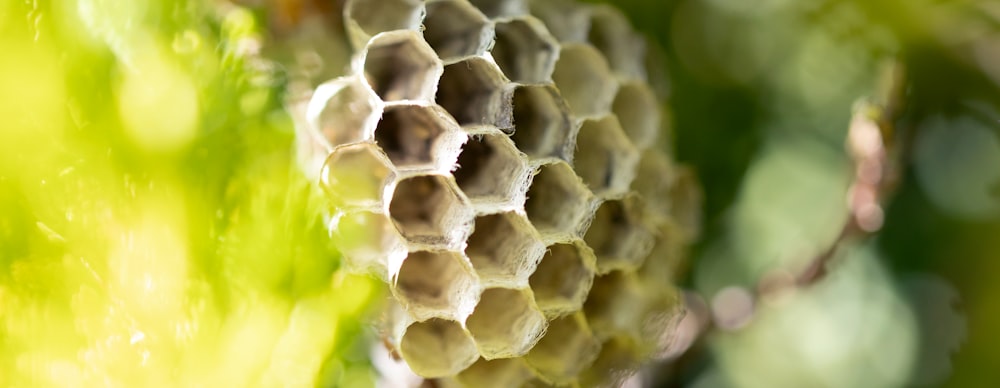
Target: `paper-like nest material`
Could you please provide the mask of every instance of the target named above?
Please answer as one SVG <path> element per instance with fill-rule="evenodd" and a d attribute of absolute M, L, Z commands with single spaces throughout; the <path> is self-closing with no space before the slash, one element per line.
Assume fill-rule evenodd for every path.
<path fill-rule="evenodd" d="M 662 98 L 649 85 L 644 42 L 614 7 L 579 4 L 569 0 L 346 0 L 344 11 L 348 39 L 356 50 L 350 74 L 318 85 L 310 96 L 291 106 L 299 133 L 300 159 L 305 170 L 323 185 L 331 201 L 330 227 L 349 268 L 377 275 L 390 285 L 396 306 L 387 316 L 391 342 L 414 372 L 447 385 L 502 386 L 563 384 L 606 385 L 620 381 L 657 350 L 658 341 L 681 313 L 671 280 L 684 246 L 697 235 L 699 193 L 688 171 L 677 172 L 665 150 Z"/>

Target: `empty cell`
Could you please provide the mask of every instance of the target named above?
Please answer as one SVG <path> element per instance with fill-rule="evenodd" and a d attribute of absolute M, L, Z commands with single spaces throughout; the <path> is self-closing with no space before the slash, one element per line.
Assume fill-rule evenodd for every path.
<path fill-rule="evenodd" d="M 400 170 L 439 168 L 446 169 L 455 163 L 460 145 L 465 141 L 466 136 L 458 129 L 457 125 L 440 107 L 419 105 L 397 105 L 393 104 L 386 107 L 381 119 L 378 123 L 374 135 L 375 141 L 388 156 L 389 160 Z"/>
<path fill-rule="evenodd" d="M 491 360 L 481 359 L 465 370 L 459 373 L 456 377 L 457 381 L 466 387 L 500 388 L 515 387 L 521 387 L 525 382 L 531 378 L 531 372 L 520 358 L 508 358 Z"/>
<path fill-rule="evenodd" d="M 473 214 L 465 199 L 461 197 L 453 183 L 443 176 L 435 175 L 424 175 L 404 178 L 396 185 L 389 208 L 389 214 L 400 233 L 411 242 L 448 247 L 459 247 L 468 236 Z"/>
<path fill-rule="evenodd" d="M 522 17 L 515 19 L 498 22 L 495 27 L 496 33 L 496 40 L 491 52 L 498 65 L 507 77 L 512 81 L 526 84 L 550 82 L 556 59 L 559 50 L 557 41 L 550 35 L 541 21 L 532 17 Z"/>
<path fill-rule="evenodd" d="M 467 316 L 475 305 L 479 290 L 478 282 L 459 253 L 445 251 L 415 251 L 409 253 L 396 274 L 394 292 L 405 310 L 419 320 L 437 316 L 449 316 L 458 319 Z"/>
<path fill-rule="evenodd" d="M 568 106 L 554 87 L 547 85 L 528 85 L 516 87 L 513 97 L 514 132 L 511 137 L 517 147 L 530 157 L 535 158 L 557 157 L 567 161 L 571 160 L 572 140 L 570 136 L 573 130 L 573 125 Z"/>
<path fill-rule="evenodd" d="M 499 133 L 472 136 L 463 147 L 458 159 L 458 168 L 453 172 L 458 185 L 473 203 L 514 203 L 519 206 L 523 202 L 528 181 L 532 172 L 525 160 L 526 158 L 515 149 L 510 139 Z"/>
<path fill-rule="evenodd" d="M 465 369 L 474 363 L 479 357 L 478 352 L 472 339 L 462 328 L 459 322 L 434 318 L 426 321 L 414 323 L 407 327 L 400 340 L 400 352 L 402 357 L 416 374 L 429 378 L 451 376 Z"/>
<path fill-rule="evenodd" d="M 535 345 L 546 329 L 546 318 L 534 303 L 530 294 L 523 290 L 500 288 L 489 288 L 482 293 L 479 303 L 466 322 L 467 326 L 484 358 L 491 359 L 515 357 L 524 355 Z"/>
<path fill-rule="evenodd" d="M 335 205 L 358 207 L 379 207 L 382 201 L 383 191 L 394 174 L 388 158 L 379 151 L 378 147 L 370 143 L 361 143 L 339 147 L 333 151 L 325 163 L 321 172 L 321 185 L 332 200 Z"/>
<path fill-rule="evenodd" d="M 592 191 L 600 197 L 607 197 L 620 195 L 626 193 L 635 176 L 639 158 L 639 154 L 629 141 L 623 132 L 618 120 L 612 114 L 599 119 L 584 121 L 577 136 L 577 148 L 573 159 L 575 171 Z"/>
<path fill-rule="evenodd" d="M 423 39 L 419 33 L 411 31 L 396 31 L 379 34 L 370 41 L 362 57 L 364 76 L 371 87 L 380 98 L 385 101 L 417 100 L 432 101 L 435 93 L 437 83 L 441 75 L 443 68 L 434 51 Z"/>
<path fill-rule="evenodd" d="M 633 338 L 620 336 L 612 338 L 603 342 L 600 352 L 592 367 L 582 373 L 580 382 L 582 386 L 597 387 L 619 387 L 626 380 L 637 372 L 644 357 L 639 344 Z"/>
<path fill-rule="evenodd" d="M 616 92 L 617 84 L 606 60 L 601 53 L 589 44 L 568 43 L 563 46 L 552 77 L 554 82 L 574 114 L 578 117 L 594 117 L 604 115 L 610 112 L 611 105 Z"/>
<path fill-rule="evenodd" d="M 490 22 L 482 13 L 465 1 L 461 0 L 434 0 L 426 2 L 426 16 L 424 20 L 424 38 L 437 53 L 440 58 L 445 61 L 450 61 L 474 55 L 482 54 L 488 48 L 494 37 Z"/>
<path fill-rule="evenodd" d="M 670 198 L 672 184 L 675 179 L 671 162 L 663 153 L 656 149 L 651 149 L 642 153 L 637 170 L 636 177 L 633 181 L 631 189 L 642 197 L 649 217 L 656 220 L 665 220 L 669 218 L 671 205 Z"/>
<path fill-rule="evenodd" d="M 344 7 L 344 14 L 347 25 L 347 31 L 351 39 L 352 45 L 357 49 L 362 49 L 371 37 L 383 32 L 398 30 L 419 30 L 421 22 L 424 11 L 424 5 L 422 0 L 346 0 Z"/>
<path fill-rule="evenodd" d="M 632 270 L 638 268 L 652 249 L 654 242 L 653 230 L 642 221 L 642 210 L 634 196 L 625 199 L 605 201 L 600 205 L 584 238 L 586 242 L 594 251 L 597 258 L 597 268 L 599 273 L 604 273 L 616 269 L 625 269 Z"/>
<path fill-rule="evenodd" d="M 544 252 L 545 246 L 534 236 L 532 227 L 524 217 L 513 212 L 482 215 L 474 221 L 474 231 L 470 237 L 465 251 L 477 273 L 485 285 L 495 285 L 520 286 L 527 284 L 527 279 L 535 269 Z"/>
<path fill-rule="evenodd" d="M 680 231 L 676 225 L 667 223 L 659 227 L 654 239 L 654 245 L 644 262 L 637 272 L 638 275 L 645 283 L 658 286 L 668 286 L 674 283 L 680 273 L 684 255 L 684 248 L 685 244 Z"/>
<path fill-rule="evenodd" d="M 645 355 L 663 354 L 677 342 L 676 333 L 687 313 L 679 291 L 672 284 L 660 284 L 659 287 L 651 287 L 647 285 L 644 289 L 647 295 L 647 303 L 642 317 L 639 338 L 646 340 L 638 346 L 640 351 Z"/>
<path fill-rule="evenodd" d="M 552 35 L 560 42 L 566 43 L 573 42 L 581 43 L 586 41 L 590 23 L 590 15 L 589 8 L 580 6 L 575 0 L 530 0 L 529 4 L 532 15 L 542 20 Z"/>
<path fill-rule="evenodd" d="M 614 271 L 608 274 L 596 277 L 587 300 L 584 305 L 584 310 L 589 324 L 595 334 L 601 338 L 609 338 L 615 335 L 640 336 L 642 325 L 648 302 L 646 297 L 641 288 L 639 280 L 632 274 L 620 271 Z"/>
<path fill-rule="evenodd" d="M 294 150 L 296 163 L 301 167 L 308 180 L 318 180 L 323 165 L 332 149 L 329 143 L 313 125 L 306 118 L 307 107 L 310 101 L 308 96 L 301 98 L 290 98 L 286 105 L 286 109 L 294 122 L 295 138 Z"/>
<path fill-rule="evenodd" d="M 536 377 L 530 379 L 523 384 L 520 388 L 551 388 L 559 385 L 554 385 L 548 382 L 541 378 L 536 376 Z M 571 383 L 563 384 L 561 386 L 575 387 L 577 386 Z"/>
<path fill-rule="evenodd" d="M 588 32 L 588 41 L 604 54 L 614 72 L 625 78 L 630 79 L 645 81 L 646 77 L 645 66 L 645 40 L 633 30 L 627 18 L 615 7 L 608 5 L 596 5 L 591 8 L 590 28 Z"/>
<path fill-rule="evenodd" d="M 579 313 L 552 320 L 546 333 L 531 351 L 525 356 L 525 360 L 531 368 L 547 382 L 558 385 L 569 383 L 582 371 L 587 369 L 598 355 L 600 348 L 600 343 L 593 335 L 583 315 Z"/>
<path fill-rule="evenodd" d="M 560 243 L 549 246 L 545 254 L 534 273 L 530 277 L 529 283 L 539 307 L 549 316 L 556 316 L 579 310 L 582 306 L 592 285 L 594 274 L 593 268 L 595 259 L 591 250 L 583 244 L 578 243 Z"/>
<path fill-rule="evenodd" d="M 526 14 L 528 10 L 525 0 L 471 0 L 469 1 L 487 16 L 491 18 L 495 18 L 512 17 Z"/>
<path fill-rule="evenodd" d="M 442 106 L 463 126 L 489 125 L 509 133 L 512 128 L 512 94 L 507 86 L 509 82 L 494 62 L 482 57 L 473 57 L 446 66 L 440 80 L 437 93 L 437 102 Z"/>
<path fill-rule="evenodd" d="M 647 78 L 648 84 L 658 99 L 665 102 L 671 96 L 671 82 L 668 69 L 669 69 L 667 55 L 662 46 L 656 44 L 646 46 L 646 57 L 644 63 L 644 67 L 647 73 Z M 665 128 L 661 130 L 665 132 L 670 128 Z"/>
<path fill-rule="evenodd" d="M 595 201 L 591 194 L 567 164 L 562 161 L 541 166 L 538 173 L 534 177 L 528 191 L 525 206 L 525 210 L 529 219 L 539 232 L 546 236 L 566 236 L 570 237 L 580 235 L 584 226 L 590 219 L 595 209 Z"/>
<path fill-rule="evenodd" d="M 402 260 L 407 255 L 405 243 L 396 231 L 388 217 L 382 214 L 366 211 L 359 211 L 339 214 L 332 219 L 330 226 L 331 234 L 338 249 L 343 255 L 347 267 L 354 271 L 374 274 L 384 280 L 388 279 L 389 266 Z"/>
<path fill-rule="evenodd" d="M 379 100 L 359 77 L 342 77 L 318 86 L 308 104 L 306 111 L 307 120 L 312 129 L 320 134 L 330 148 L 346 144 L 367 140 L 378 117 L 381 109 Z"/>
<path fill-rule="evenodd" d="M 619 120 L 622 127 L 628 137 L 637 148 L 644 149 L 654 145 L 661 126 L 660 111 L 661 107 L 653 92 L 646 84 L 637 82 L 628 82 L 621 85 L 613 103 L 612 110 Z"/>

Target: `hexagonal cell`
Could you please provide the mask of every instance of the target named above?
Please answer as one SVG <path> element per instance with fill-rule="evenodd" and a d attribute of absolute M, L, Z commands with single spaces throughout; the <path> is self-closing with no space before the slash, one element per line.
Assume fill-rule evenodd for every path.
<path fill-rule="evenodd" d="M 413 323 L 407 328 L 400 340 L 400 352 L 402 357 L 416 374 L 428 378 L 441 377 L 453 375 L 472 365 L 480 357 L 472 339 L 462 328 L 460 323 L 453 321 L 434 318 L 426 321 Z"/>
<path fill-rule="evenodd" d="M 601 204 L 597 211 L 591 224 L 584 237 L 585 242 L 594 250 L 597 260 L 597 266 L 599 273 L 606 273 L 612 270 L 621 269 L 631 270 L 638 268 L 652 249 L 654 242 L 653 230 L 642 222 L 642 210 L 637 200 L 632 196 L 624 199 L 607 201 Z"/>
<path fill-rule="evenodd" d="M 677 279 L 683 260 L 685 244 L 677 225 L 665 224 L 659 228 L 654 239 L 654 245 L 650 252 L 637 272 L 638 276 L 647 284 L 656 285 L 672 285 Z"/>
<path fill-rule="evenodd" d="M 443 246 L 454 248 L 460 246 L 469 235 L 473 214 L 466 201 L 459 193 L 453 183 L 443 176 L 432 175 L 406 177 L 397 183 L 389 208 L 389 214 L 400 233 L 409 240 L 421 244 Z"/>
<path fill-rule="evenodd" d="M 557 316 L 569 313 L 580 309 L 592 285 L 595 271 L 595 258 L 590 248 L 580 242 L 555 244 L 548 247 L 547 251 L 529 281 L 530 286 L 534 293 L 536 302 L 547 316 Z"/>
<path fill-rule="evenodd" d="M 295 99 L 291 98 L 284 106 L 294 124 L 294 143 L 295 161 L 309 180 L 318 180 L 323 164 L 328 157 L 332 149 L 327 140 L 309 124 L 306 118 L 307 105 L 309 101 L 307 97 Z"/>
<path fill-rule="evenodd" d="M 527 164 L 524 156 L 517 151 L 509 138 L 500 133 L 473 135 L 464 146 L 458 158 L 458 168 L 454 172 L 455 179 L 462 190 L 474 204 L 490 203 L 499 204 L 512 204 L 519 207 L 523 202 L 532 171 Z"/>
<path fill-rule="evenodd" d="M 639 345 L 634 338 L 626 337 L 616 337 L 606 341 L 602 344 L 600 352 L 592 367 L 582 373 L 580 382 L 582 386 L 597 387 L 619 387 L 626 380 L 637 372 L 643 358 Z"/>
<path fill-rule="evenodd" d="M 545 317 L 535 304 L 529 291 L 503 288 L 491 288 L 483 291 L 478 306 L 465 322 L 477 345 L 484 359 L 506 358 L 524 355 L 537 343 L 547 326 Z"/>
<path fill-rule="evenodd" d="M 498 22 L 495 27 L 496 33 L 496 40 L 491 52 L 498 65 L 508 77 L 512 81 L 526 84 L 550 82 L 556 59 L 559 50 L 557 41 L 550 35 L 542 22 L 532 17 L 523 17 L 506 21 Z"/>
<path fill-rule="evenodd" d="M 638 337 L 641 332 L 643 318 L 647 305 L 647 298 L 640 286 L 640 281 L 632 274 L 620 271 L 614 271 L 595 279 L 588 298 L 584 305 L 584 310 L 589 324 L 595 334 L 600 338 L 609 338 L 614 335 L 625 335 Z"/>
<path fill-rule="evenodd" d="M 663 153 L 656 149 L 652 149 L 643 152 L 637 170 L 636 177 L 633 181 L 631 189 L 642 197 L 648 214 L 655 220 L 664 220 L 670 217 L 670 194 L 672 183 L 675 179 L 672 163 Z"/>
<path fill-rule="evenodd" d="M 319 84 L 345 74 L 353 48 L 344 33 L 343 15 L 339 8 L 335 10 L 332 3 L 286 3 L 282 5 L 293 5 L 278 12 L 269 13 L 268 18 L 266 44 L 262 47 L 256 44 L 248 45 L 241 41 L 237 49 L 246 52 L 262 50 L 274 63 L 268 64 L 257 62 L 250 65 L 273 66 L 280 62 L 282 69 L 282 76 L 287 83 L 282 87 L 285 96 L 298 94 L 298 91 L 311 91 Z M 315 50 L 319 46 L 323 46 L 323 50 Z M 264 5 L 258 1 L 256 7 Z M 245 6 L 250 5 L 246 2 L 241 3 Z M 270 11 L 277 11 L 273 6 Z M 258 39 L 253 43 L 261 43 Z"/>
<path fill-rule="evenodd" d="M 524 363 L 523 359 L 517 358 L 509 358 L 491 360 L 481 359 L 468 368 L 457 375 L 456 380 L 464 386 L 469 387 L 498 388 L 519 387 L 531 378 L 531 372 Z"/>
<path fill-rule="evenodd" d="M 346 144 L 360 142 L 368 139 L 381 111 L 381 102 L 364 83 L 360 77 L 342 77 L 322 84 L 317 87 L 310 100 L 306 109 L 306 116 L 309 124 L 331 148 Z"/>
<path fill-rule="evenodd" d="M 529 4 L 531 13 L 543 21 L 552 35 L 564 43 L 575 42 L 579 43 L 586 42 L 590 24 L 590 13 L 588 7 L 583 7 L 577 2 L 573 0 L 531 0 Z"/>
<path fill-rule="evenodd" d="M 673 218 L 683 230 L 688 241 L 696 240 L 700 236 L 702 224 L 702 207 L 704 199 L 704 194 L 696 173 L 691 167 L 681 166 L 675 170 L 676 176 L 672 186 L 670 195 L 671 211 Z"/>
<path fill-rule="evenodd" d="M 583 229 L 592 216 L 596 208 L 594 198 L 567 164 L 562 161 L 541 166 L 538 173 L 534 177 L 527 194 L 527 199 L 525 203 L 525 210 L 529 219 L 539 232 L 544 236 L 552 239 L 565 238 L 570 238 L 581 235 Z"/>
<path fill-rule="evenodd" d="M 618 9 L 611 5 L 592 5 L 590 27 L 588 35 L 588 41 L 600 50 L 608 60 L 613 70 L 624 78 L 642 80 L 646 80 L 645 63 L 645 40 L 633 30 L 629 21 Z"/>
<path fill-rule="evenodd" d="M 398 269 L 399 264 L 407 254 L 406 244 L 396 231 L 388 217 L 382 214 L 366 211 L 356 211 L 358 212 L 341 213 L 332 217 L 330 224 L 331 237 L 345 259 L 345 265 L 349 270 L 374 274 L 386 282 L 389 278 L 389 267 L 394 266 Z"/>
<path fill-rule="evenodd" d="M 389 104 L 386 108 L 375 130 L 374 137 L 375 141 L 385 152 L 392 163 L 401 170 L 417 170 L 436 169 L 443 171 L 449 170 L 455 163 L 461 145 L 465 142 L 467 137 L 444 110 L 437 106 Z"/>
<path fill-rule="evenodd" d="M 639 161 L 639 153 L 632 145 L 624 134 L 618 120 L 613 114 L 597 120 L 585 120 L 582 125 L 577 136 L 577 146 L 574 158 L 574 168 L 576 172 L 593 192 L 600 197 L 609 197 L 626 193 L 636 174 L 636 168 Z"/>
<path fill-rule="evenodd" d="M 321 174 L 321 185 L 335 204 L 353 207 L 364 207 L 377 208 L 381 206 L 384 189 L 394 175 L 391 165 L 387 157 L 380 152 L 377 146 L 369 142 L 339 147 L 333 152 L 324 164 Z"/>
<path fill-rule="evenodd" d="M 644 149 L 653 146 L 661 128 L 660 105 L 653 92 L 646 84 L 638 82 L 629 82 L 621 84 L 612 106 L 612 110 L 619 120 L 627 136 L 637 148 Z"/>
<path fill-rule="evenodd" d="M 640 338 L 644 340 L 637 347 L 642 353 L 648 355 L 663 354 L 676 343 L 676 331 L 687 312 L 681 293 L 676 287 L 666 284 L 660 284 L 658 288 L 645 283 L 647 302 L 641 319 Z"/>
<path fill-rule="evenodd" d="M 524 0 L 470 0 L 470 2 L 490 18 L 512 17 L 527 14 L 528 10 L 527 5 Z"/>
<path fill-rule="evenodd" d="M 514 91 L 513 100 L 514 133 L 511 137 L 518 149 L 533 158 L 557 157 L 571 162 L 573 145 L 571 137 L 574 127 L 568 106 L 554 87 L 549 85 L 531 85 L 529 86 L 517 86 Z"/>
<path fill-rule="evenodd" d="M 479 55 L 486 51 L 493 40 L 494 34 L 489 21 L 484 15 L 466 1 L 458 0 L 431 0 L 426 3 L 426 16 L 424 20 L 424 38 L 437 53 L 440 58 L 446 62 L 474 55 Z"/>
<path fill-rule="evenodd" d="M 419 30 L 424 11 L 424 2 L 420 0 L 346 0 L 344 7 L 344 14 L 346 29 L 354 48 L 359 49 L 365 46 L 371 37 L 383 32 L 398 30 Z"/>
<path fill-rule="evenodd" d="M 646 56 L 644 66 L 647 72 L 647 83 L 658 99 L 665 101 L 670 97 L 672 87 L 667 65 L 669 61 L 666 53 L 662 46 L 654 44 L 646 46 Z"/>
<path fill-rule="evenodd" d="M 403 261 L 398 273 L 394 274 L 394 293 L 402 306 L 418 320 L 444 316 L 459 319 L 463 318 L 471 312 L 477 302 L 479 289 L 478 281 L 460 254 L 446 251 L 416 251 L 410 253 Z"/>
<path fill-rule="evenodd" d="M 582 371 L 589 367 L 598 355 L 600 348 L 600 343 L 593 335 L 582 314 L 577 313 L 550 321 L 547 332 L 531 351 L 525 356 L 525 360 L 531 368 L 547 382 L 553 384 L 565 384 L 571 382 Z"/>
<path fill-rule="evenodd" d="M 535 376 L 524 383 L 520 388 L 551 388 L 558 385 L 556 385 L 546 381 L 541 377 Z M 579 385 L 575 385 L 574 382 L 568 382 L 564 384 L 558 386 L 573 387 L 577 387 Z"/>
<path fill-rule="evenodd" d="M 578 117 L 593 117 L 609 113 L 617 87 L 617 83 L 606 60 L 600 52 L 588 44 L 582 44 L 570 43 L 563 46 L 552 77 L 554 82 L 574 114 Z"/>
<path fill-rule="evenodd" d="M 372 38 L 356 64 L 363 73 L 368 83 L 378 96 L 385 101 L 418 100 L 433 101 L 438 81 L 442 74 L 443 66 L 434 51 L 423 39 L 419 33 L 412 31 L 395 31 L 380 34 Z"/>
<path fill-rule="evenodd" d="M 438 88 L 437 102 L 442 106 L 463 126 L 489 125 L 509 133 L 512 128 L 512 93 L 506 86 L 509 82 L 494 62 L 484 57 L 473 57 L 445 66 Z"/>
<path fill-rule="evenodd" d="M 476 219 L 474 231 L 468 241 L 466 252 L 473 266 L 485 285 L 526 286 L 528 278 L 535 269 L 544 252 L 545 246 L 534 236 L 532 227 L 526 219 L 514 212 L 481 215 Z"/>

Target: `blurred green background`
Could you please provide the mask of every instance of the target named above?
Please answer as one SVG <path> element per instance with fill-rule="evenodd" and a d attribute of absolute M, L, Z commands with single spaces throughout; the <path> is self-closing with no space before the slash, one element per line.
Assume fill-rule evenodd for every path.
<path fill-rule="evenodd" d="M 69 379 L 84 385 L 144 386 L 212 380 L 234 386 L 290 381 L 298 385 L 366 386 L 374 380 L 363 341 L 374 340 L 358 319 L 381 292 L 372 281 L 341 274 L 335 249 L 328 246 L 317 192 L 294 171 L 289 154 L 293 134 L 280 100 L 290 71 L 256 59 L 262 39 L 283 34 L 281 18 L 222 2 L 77 0 L 62 2 L 0 1 L 0 270 L 0 386 L 58 386 Z M 887 61 L 897 59 L 907 73 L 904 109 L 895 124 L 901 156 L 901 183 L 885 208 L 884 228 L 870 239 L 845 245 L 832 263 L 829 275 L 810 287 L 760 303 L 750 324 L 738 331 L 712 333 L 678 361 L 653 367 L 661 386 L 724 387 L 881 387 L 926 386 L 987 387 L 1000 385 L 995 358 L 1000 320 L 1000 138 L 1000 2 L 976 0 L 623 0 L 615 1 L 661 51 L 669 82 L 675 156 L 696 168 L 706 191 L 704 240 L 694 250 L 684 285 L 710 301 L 731 286 L 751 288 L 775 269 L 799 270 L 834 240 L 847 216 L 846 195 L 853 168 L 844 143 L 855 102 L 877 95 Z M 343 47 L 330 46 L 322 54 L 343 59 Z"/>
<path fill-rule="evenodd" d="M 854 102 L 877 94 L 885 60 L 898 59 L 907 74 L 903 112 L 896 125 L 903 180 L 885 208 L 885 228 L 870 239 L 847 246 L 832 263 L 829 276 L 813 286 L 776 301 L 762 302 L 753 321 L 740 332 L 710 335 L 702 352 L 665 375 L 672 379 L 664 386 L 815 387 L 937 386 L 980 387 L 1000 385 L 995 349 L 1000 340 L 995 327 L 1000 315 L 1000 243 L 1000 138 L 1000 1 L 859 0 L 855 1 L 624 0 L 616 2 L 652 41 L 663 48 L 670 77 L 677 158 L 696 167 L 706 191 L 706 233 L 695 253 L 687 284 L 709 301 L 725 286 L 754 287 L 763 275 L 779 267 L 796 271 L 834 240 L 846 216 L 845 199 L 852 170 L 844 145 Z"/>
<path fill-rule="evenodd" d="M 343 274 L 322 217 L 325 202 L 315 185 L 303 178 L 292 158 L 293 126 L 282 108 L 281 76 L 255 54 L 264 28 L 249 10 L 221 3 L 201 1 L 135 1 L 82 0 L 61 2 L 0 1 L 0 238 L 0 387 L 308 386 L 371 386 L 375 378 L 366 353 L 375 333 L 363 326 L 381 291 L 375 280 Z"/>

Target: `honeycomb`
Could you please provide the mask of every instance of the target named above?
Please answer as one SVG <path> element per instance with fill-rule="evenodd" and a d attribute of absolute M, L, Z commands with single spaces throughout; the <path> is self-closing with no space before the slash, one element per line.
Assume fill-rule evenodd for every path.
<path fill-rule="evenodd" d="M 692 172 L 676 166 L 664 151 L 669 127 L 663 116 L 662 94 L 650 83 L 643 40 L 614 7 L 553 0 L 346 0 L 343 11 L 345 29 L 355 52 L 349 74 L 316 86 L 308 96 L 290 107 L 297 123 L 299 154 L 304 170 L 322 186 L 330 201 L 329 228 L 351 270 L 377 275 L 389 285 L 394 302 L 385 315 L 388 342 L 416 374 L 448 386 L 602 386 L 618 384 L 661 348 L 682 311 L 672 281 L 686 244 L 697 237 L 699 193 Z"/>

